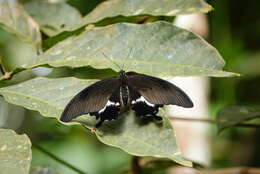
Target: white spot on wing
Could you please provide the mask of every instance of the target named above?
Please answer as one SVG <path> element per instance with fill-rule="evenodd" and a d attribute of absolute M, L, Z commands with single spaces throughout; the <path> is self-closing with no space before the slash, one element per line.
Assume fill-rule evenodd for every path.
<path fill-rule="evenodd" d="M 141 97 L 133 101 L 132 100 L 132 104 L 138 103 L 139 102 L 143 102 L 152 107 L 156 106 L 155 105 L 149 102 L 142 96 Z"/>
<path fill-rule="evenodd" d="M 103 111 L 107 108 L 105 107 L 112 106 L 119 106 L 120 104 L 118 102 L 116 103 L 109 100 L 108 101 L 104 107 L 105 108 L 103 108 L 98 112 L 99 114 L 103 112 L 105 112 Z"/>

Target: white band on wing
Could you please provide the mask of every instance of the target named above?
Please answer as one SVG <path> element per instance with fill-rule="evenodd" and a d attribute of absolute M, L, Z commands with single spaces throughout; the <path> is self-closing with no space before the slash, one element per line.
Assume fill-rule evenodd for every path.
<path fill-rule="evenodd" d="M 132 105 L 133 104 L 140 102 L 144 102 L 148 105 L 152 107 L 156 106 L 155 105 L 149 102 L 142 96 L 141 97 L 137 99 L 132 101 Z"/>
<path fill-rule="evenodd" d="M 98 112 L 99 114 L 105 111 L 106 108 L 110 106 L 120 106 L 119 102 L 115 103 L 117 102 L 113 102 L 109 100 L 108 101 L 104 107 Z"/>

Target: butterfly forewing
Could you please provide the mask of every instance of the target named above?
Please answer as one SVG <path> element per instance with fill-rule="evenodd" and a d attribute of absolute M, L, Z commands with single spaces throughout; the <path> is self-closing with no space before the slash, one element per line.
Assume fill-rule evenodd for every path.
<path fill-rule="evenodd" d="M 193 104 L 189 97 L 179 88 L 171 83 L 161 79 L 154 77 L 146 75 L 134 73 L 135 72 L 130 72 L 128 73 L 127 74 L 127 84 L 135 90 L 139 92 L 147 101 L 153 104 L 163 105 L 172 104 L 177 105 L 188 108 L 193 107 Z"/>
<path fill-rule="evenodd" d="M 64 110 L 61 117 L 61 121 L 68 122 L 80 115 L 96 112 L 97 112 L 103 108 L 104 108 L 110 97 L 116 89 L 118 89 L 120 84 L 119 83 L 119 79 L 117 78 L 109 78 L 97 82 L 91 85 L 80 92 L 70 101 Z"/>

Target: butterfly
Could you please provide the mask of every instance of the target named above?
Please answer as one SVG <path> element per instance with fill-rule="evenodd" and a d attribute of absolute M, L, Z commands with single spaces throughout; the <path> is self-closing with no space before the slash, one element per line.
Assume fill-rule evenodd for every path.
<path fill-rule="evenodd" d="M 64 122 L 68 122 L 83 114 L 90 114 L 90 116 L 95 116 L 99 121 L 95 126 L 95 128 L 99 128 L 105 120 L 114 120 L 118 118 L 121 113 L 129 109 L 132 109 L 138 117 L 148 117 L 157 120 L 162 120 L 162 117 L 157 115 L 159 108 L 165 105 L 176 105 L 188 108 L 194 107 L 191 100 L 181 89 L 169 82 L 159 78 L 147 75 L 135 73 L 136 72 L 126 72 L 122 70 L 119 73 L 119 77 L 111 77 L 97 82 L 84 89 L 71 99 L 71 100 L 66 106 L 61 116 L 60 120 Z"/>

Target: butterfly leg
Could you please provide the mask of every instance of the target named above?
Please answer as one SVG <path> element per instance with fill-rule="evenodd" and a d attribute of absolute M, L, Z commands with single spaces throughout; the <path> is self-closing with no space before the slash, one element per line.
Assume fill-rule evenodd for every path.
<path fill-rule="evenodd" d="M 162 120 L 162 117 L 155 115 L 154 115 L 151 117 L 155 120 L 160 121 Z"/>
<path fill-rule="evenodd" d="M 97 128 L 101 127 L 102 123 L 106 120 L 104 118 L 100 120 L 95 126 L 95 128 L 94 126 L 91 130 L 92 133 L 95 133 L 97 129 Z"/>
<path fill-rule="evenodd" d="M 152 116 L 154 120 L 161 121 L 162 119 L 162 117 L 160 116 L 155 115 L 158 113 L 159 109 L 159 107 L 162 107 L 164 105 L 156 105 L 152 108 L 154 109 Z"/>
<path fill-rule="evenodd" d="M 97 128 L 101 127 L 101 126 L 105 120 L 104 116 L 102 119 L 102 116 L 100 120 L 95 126 L 95 128 Z"/>

